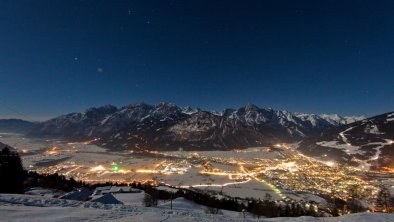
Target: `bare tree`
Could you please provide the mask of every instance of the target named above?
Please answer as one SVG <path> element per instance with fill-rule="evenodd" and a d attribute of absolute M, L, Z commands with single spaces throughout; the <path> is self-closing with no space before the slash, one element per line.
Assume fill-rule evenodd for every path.
<path fill-rule="evenodd" d="M 381 189 L 377 195 L 376 202 L 376 207 L 380 210 L 384 211 L 385 212 L 390 212 L 390 200 L 391 196 L 390 191 L 386 188 L 388 187 L 382 186 Z"/>

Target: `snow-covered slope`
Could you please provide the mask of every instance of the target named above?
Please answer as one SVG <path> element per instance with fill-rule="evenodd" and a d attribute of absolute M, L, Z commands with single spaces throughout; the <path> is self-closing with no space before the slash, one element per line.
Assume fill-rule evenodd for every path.
<path fill-rule="evenodd" d="M 341 126 L 325 132 L 318 136 L 309 138 L 305 140 L 300 144 L 299 149 L 306 154 L 333 160 L 340 162 L 345 162 L 358 164 L 365 169 L 371 168 L 394 167 L 394 112 L 393 112 L 369 118 L 349 124 Z"/>
<path fill-rule="evenodd" d="M 157 207 L 137 207 L 114 204 L 104 204 L 89 202 L 83 202 L 57 199 L 42 197 L 37 197 L 26 195 L 4 194 L 0 194 L 0 209 L 1 221 L 19 222 L 29 221 L 52 222 L 75 221 L 128 221 L 147 222 L 170 221 L 180 222 L 189 221 L 207 222 L 210 221 L 224 222 L 247 221 L 261 221 L 261 219 L 254 218 L 249 215 L 244 219 L 242 213 L 238 212 L 223 212 L 223 214 L 207 214 L 199 208 L 202 206 L 197 206 L 189 203 L 183 208 L 177 206 L 184 206 L 182 200 L 175 202 L 173 210 L 169 209 L 164 205 Z M 335 218 L 319 218 L 309 217 L 287 218 L 278 218 L 262 219 L 265 221 L 279 222 L 302 221 L 315 222 L 320 221 L 335 222 L 333 221 L 349 222 L 353 221 L 362 222 L 372 222 L 370 221 L 383 222 L 394 221 L 394 214 L 370 213 L 358 213 Z"/>

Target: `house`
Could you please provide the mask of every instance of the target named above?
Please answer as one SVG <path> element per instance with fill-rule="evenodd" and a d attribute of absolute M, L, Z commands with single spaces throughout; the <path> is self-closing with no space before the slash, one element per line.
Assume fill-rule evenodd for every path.
<path fill-rule="evenodd" d="M 90 202 L 96 202 L 104 204 L 123 204 L 122 202 L 117 199 L 110 193 L 109 193 L 107 194 L 106 194 L 96 199 L 94 199 Z"/>
<path fill-rule="evenodd" d="M 127 193 L 131 191 L 131 187 L 127 186 L 112 186 L 109 191 L 109 193 Z"/>
<path fill-rule="evenodd" d="M 128 186 L 107 186 L 103 187 L 97 187 L 94 192 L 93 196 L 100 195 L 104 195 L 110 193 L 137 193 L 141 192 L 141 190 L 132 188 Z"/>
<path fill-rule="evenodd" d="M 94 193 L 91 190 L 87 189 L 83 189 L 75 191 L 66 194 L 59 199 L 63 199 L 72 200 L 85 201 L 89 199 L 89 197 Z"/>

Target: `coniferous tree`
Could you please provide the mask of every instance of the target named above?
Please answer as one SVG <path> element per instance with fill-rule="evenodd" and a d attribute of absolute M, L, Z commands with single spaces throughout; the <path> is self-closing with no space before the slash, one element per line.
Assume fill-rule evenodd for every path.
<path fill-rule="evenodd" d="M 394 197 L 390 197 L 390 201 L 389 202 L 391 210 L 391 213 L 393 211 L 394 207 Z"/>
<path fill-rule="evenodd" d="M 18 153 L 10 151 L 7 147 L 0 151 L 0 193 L 23 193 L 23 189 L 24 173 L 22 163 Z"/>
<path fill-rule="evenodd" d="M 154 206 L 154 202 L 152 196 L 146 193 L 145 194 L 143 200 L 143 206 L 148 207 Z"/>
<path fill-rule="evenodd" d="M 360 201 L 360 191 L 361 189 L 359 185 L 354 185 L 350 187 L 349 188 L 348 192 L 349 194 L 349 198 L 347 202 L 348 207 L 351 212 L 353 213 L 362 212 L 364 209 Z"/>

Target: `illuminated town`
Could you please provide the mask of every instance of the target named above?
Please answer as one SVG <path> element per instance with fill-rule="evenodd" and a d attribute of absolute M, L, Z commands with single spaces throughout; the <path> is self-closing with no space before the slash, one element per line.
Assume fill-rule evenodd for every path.
<path fill-rule="evenodd" d="M 350 190 L 356 187 L 366 204 L 372 206 L 380 185 L 384 184 L 393 187 L 394 181 L 388 169 L 384 172 L 365 171 L 356 167 L 340 165 L 332 161 L 323 161 L 304 156 L 288 144 L 279 144 L 269 147 L 250 148 L 245 150 L 188 152 L 184 151 L 159 152 L 155 151 L 138 151 L 129 150 L 122 152 L 110 152 L 100 147 L 89 144 L 93 141 L 77 142 L 47 141 L 43 145 L 40 141 L 30 150 L 24 146 L 20 146 L 23 142 L 34 143 L 25 139 L 9 137 L 9 142 L 14 143 L 21 152 L 24 165 L 30 170 L 45 174 L 57 173 L 90 183 L 111 182 L 125 183 L 140 182 L 166 185 L 176 188 L 188 188 L 209 190 L 220 192 L 226 195 L 242 198 L 254 197 L 263 198 L 268 193 L 274 200 L 288 202 L 295 200 L 312 200 L 316 202 L 324 202 L 322 197 L 335 197 L 346 201 L 351 195 Z"/>

